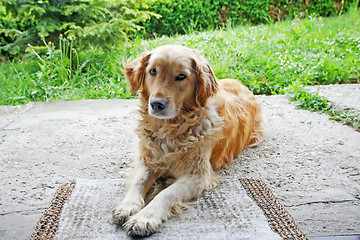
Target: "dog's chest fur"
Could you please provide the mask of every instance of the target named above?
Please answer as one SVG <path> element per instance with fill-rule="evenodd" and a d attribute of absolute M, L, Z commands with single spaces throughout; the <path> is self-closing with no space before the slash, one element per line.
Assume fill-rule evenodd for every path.
<path fill-rule="evenodd" d="M 219 139 L 219 134 L 222 134 L 222 119 L 218 114 L 215 108 L 211 109 L 206 108 L 201 110 L 184 115 L 176 121 L 163 120 L 157 119 L 146 114 L 142 114 L 142 118 L 139 123 L 137 133 L 140 139 L 141 160 L 150 170 L 162 175 L 182 175 L 188 173 L 193 173 L 200 170 L 208 159 L 204 159 L 205 156 L 204 151 L 210 151 L 213 147 L 213 143 Z"/>

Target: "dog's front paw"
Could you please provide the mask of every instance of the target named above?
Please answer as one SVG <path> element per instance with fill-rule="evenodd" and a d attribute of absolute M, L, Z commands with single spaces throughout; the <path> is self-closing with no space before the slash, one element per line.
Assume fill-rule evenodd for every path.
<path fill-rule="evenodd" d="M 118 206 L 114 208 L 113 213 L 113 219 L 115 223 L 120 225 L 122 226 L 128 219 L 131 215 L 135 214 L 142 208 L 144 204 L 142 203 L 137 203 L 133 202 L 123 201 Z"/>
<path fill-rule="evenodd" d="M 162 221 L 160 218 L 150 214 L 150 215 L 146 214 L 142 214 L 142 212 L 139 212 L 139 213 L 130 217 L 128 221 L 124 224 L 124 227 L 128 235 L 132 237 L 141 237 L 148 236 L 155 232 L 159 227 Z"/>

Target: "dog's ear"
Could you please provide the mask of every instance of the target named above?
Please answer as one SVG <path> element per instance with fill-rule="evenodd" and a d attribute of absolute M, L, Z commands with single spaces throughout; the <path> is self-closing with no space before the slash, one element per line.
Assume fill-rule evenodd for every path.
<path fill-rule="evenodd" d="M 130 63 L 124 62 L 123 63 L 124 68 L 123 71 L 125 75 L 125 77 L 130 84 L 131 87 L 130 92 L 132 93 L 136 93 L 143 85 L 145 77 L 145 70 L 148 64 L 149 59 L 151 54 L 147 51 L 143 53 L 137 58 L 131 62 Z"/>
<path fill-rule="evenodd" d="M 194 59 L 194 60 L 197 77 L 196 100 L 196 104 L 199 106 L 203 107 L 205 106 L 208 99 L 209 98 L 216 94 L 218 90 L 218 83 L 214 73 L 212 69 L 209 65 L 205 59 L 200 56 Z"/>

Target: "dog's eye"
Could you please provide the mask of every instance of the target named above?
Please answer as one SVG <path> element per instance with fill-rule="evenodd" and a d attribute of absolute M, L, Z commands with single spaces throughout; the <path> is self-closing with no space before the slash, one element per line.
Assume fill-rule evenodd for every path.
<path fill-rule="evenodd" d="M 156 73 L 156 69 L 153 69 L 153 68 L 149 70 L 150 75 L 152 76 L 156 76 L 157 72 Z"/>
<path fill-rule="evenodd" d="M 181 81 L 187 78 L 188 77 L 184 74 L 180 74 L 176 76 L 175 80 L 177 81 Z"/>

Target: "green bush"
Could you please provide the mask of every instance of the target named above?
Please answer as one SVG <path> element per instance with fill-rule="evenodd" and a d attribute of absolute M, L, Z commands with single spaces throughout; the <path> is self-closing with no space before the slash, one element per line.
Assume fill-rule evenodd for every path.
<path fill-rule="evenodd" d="M 349 1 L 333 0 L 282 0 L 278 1 L 272 0 L 266 0 L 262 1 L 256 0 L 182 0 L 175 1 L 169 0 L 148 0 L 147 5 L 143 5 L 142 10 L 146 10 L 157 13 L 163 17 L 158 19 L 154 18 L 140 24 L 146 28 L 136 33 L 137 37 L 170 36 L 176 34 L 184 34 L 193 31 L 213 30 L 215 28 L 221 27 L 229 24 L 233 25 L 244 24 L 258 24 L 283 20 L 287 18 L 293 19 L 296 18 L 305 18 L 309 16 L 330 16 L 341 13 L 351 7 L 354 3 L 357 4 L 357 0 L 353 2 Z"/>
<path fill-rule="evenodd" d="M 131 98 L 130 94 L 121 69 L 121 63 L 128 58 L 133 59 L 146 49 L 150 50 L 165 44 L 177 44 L 200 50 L 214 70 L 216 77 L 220 79 L 231 78 L 240 80 L 256 94 L 283 94 L 292 90 L 296 99 L 307 100 L 308 96 L 303 94 L 298 86 L 343 83 L 360 83 L 360 54 L 359 50 L 360 38 L 359 24 L 360 20 L 360 10 L 355 10 L 338 17 L 326 18 L 309 17 L 305 19 L 297 19 L 256 26 L 238 26 L 230 28 L 172 37 L 164 37 L 148 40 L 127 41 L 116 49 L 108 50 L 98 47 L 86 49 L 80 49 L 76 46 L 74 40 L 68 40 L 64 36 L 55 44 L 49 43 L 44 40 L 42 48 L 30 45 L 28 49 L 30 54 L 20 60 L 14 60 L 0 64 L 0 104 L 22 104 L 32 101 L 72 100 L 79 99 L 106 98 Z M 312 98 L 313 103 L 305 102 L 301 106 L 307 108 L 313 105 L 320 108 L 327 108 L 322 99 Z"/>
<path fill-rule="evenodd" d="M 215 25 L 220 19 L 218 12 L 221 6 L 221 1 L 211 0 L 200 1 L 198 0 L 182 0 L 178 1 L 166 0 L 156 0 L 147 4 L 149 5 L 144 7 L 141 10 L 147 10 L 151 12 L 155 12 L 162 16 L 160 19 L 153 18 L 146 22 L 142 23 L 145 29 L 136 34 L 141 36 L 172 35 L 179 33 L 186 33 L 194 29 L 199 30 L 206 30 L 211 28 L 215 28 Z"/>
<path fill-rule="evenodd" d="M 156 0 L 66 0 L 22 1 L 0 0 L 0 60 L 21 56 L 29 43 L 34 46 L 42 45 L 42 37 L 47 42 L 58 42 L 59 35 L 63 34 L 67 39 L 75 40 L 76 47 L 83 48 L 96 45 L 107 48 L 115 48 L 121 44 L 130 36 L 137 38 L 188 33 L 194 31 L 201 31 L 210 30 L 230 24 L 234 25 L 250 23 L 257 24 L 282 20 L 286 18 L 304 18 L 308 16 L 328 16 L 344 12 L 353 4 L 358 4 L 358 0 L 353 1 L 333 0 L 266 0 L 262 1 L 256 0 Z"/>
<path fill-rule="evenodd" d="M 61 34 L 72 40 L 76 39 L 76 43 L 78 47 L 82 47 L 98 45 L 105 47 L 115 47 L 124 42 L 128 34 L 134 32 L 140 28 L 138 23 L 150 18 L 153 14 L 147 11 L 141 11 L 137 10 L 137 6 L 141 4 L 143 0 L 125 0 L 121 1 L 95 0 L 67 0 L 61 1 L 55 0 L 33 1 L 20 1 L 0 0 L 0 40 L 1 44 L 0 51 L 2 58 L 9 58 L 23 54 L 27 44 L 36 45 L 42 45 L 43 38 L 48 42 L 58 42 L 57 40 Z"/>

